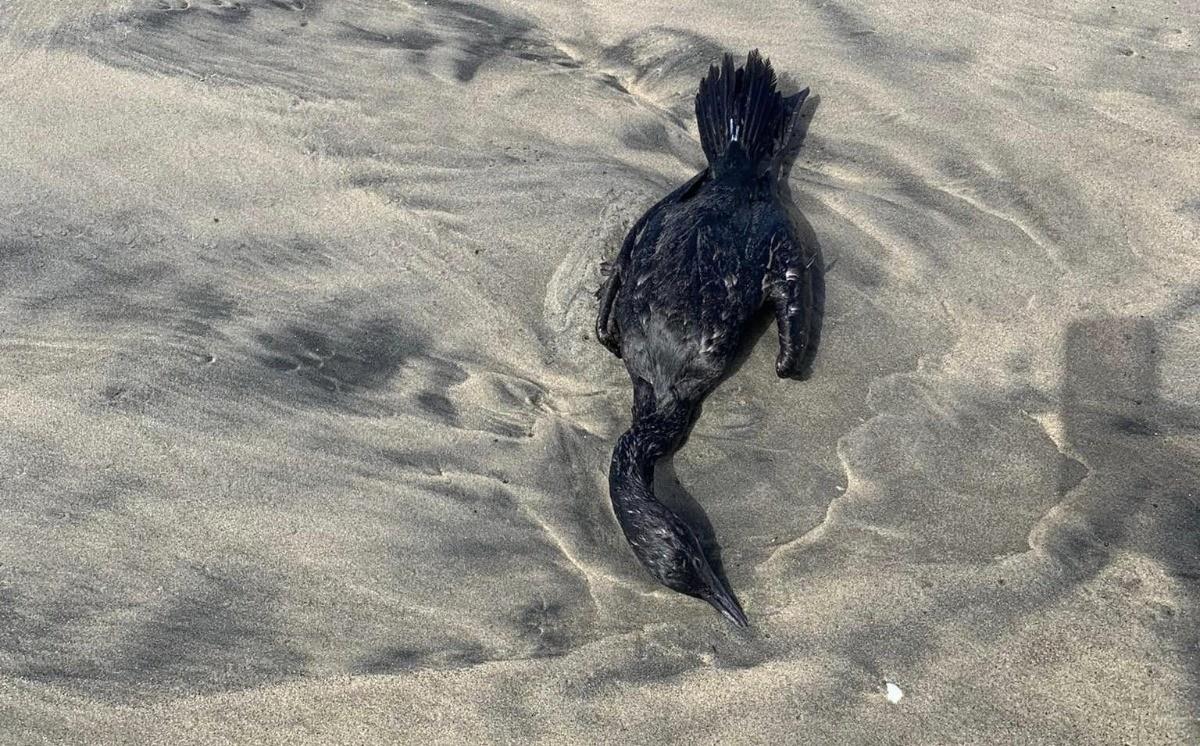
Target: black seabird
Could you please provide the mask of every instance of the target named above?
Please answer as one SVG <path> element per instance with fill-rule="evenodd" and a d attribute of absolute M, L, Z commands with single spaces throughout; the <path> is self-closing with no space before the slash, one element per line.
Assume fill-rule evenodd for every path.
<path fill-rule="evenodd" d="M 778 194 L 776 154 L 786 145 L 795 116 L 809 91 L 785 98 L 777 91 L 773 67 L 754 50 L 739 69 L 729 54 L 701 80 L 695 106 L 701 142 L 709 164 L 704 170 L 648 210 L 630 230 L 598 293 L 597 339 L 624 361 L 634 387 L 633 422 L 614 448 L 609 475 L 610 493 L 615 515 L 635 555 L 656 579 L 673 590 L 708 601 L 735 625 L 745 626 L 748 620 L 735 597 L 710 564 L 694 531 L 677 515 L 654 497 L 652 486 L 655 463 L 681 442 L 700 404 L 731 368 L 748 321 L 766 304 L 775 311 L 780 345 L 775 370 L 780 377 L 800 377 L 810 336 L 814 305 L 812 267 L 815 255 L 803 249 Z"/>

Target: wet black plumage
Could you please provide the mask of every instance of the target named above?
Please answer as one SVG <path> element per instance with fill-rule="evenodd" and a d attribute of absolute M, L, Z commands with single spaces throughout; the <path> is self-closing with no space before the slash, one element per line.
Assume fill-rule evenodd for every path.
<path fill-rule="evenodd" d="M 679 592 L 706 600 L 737 625 L 746 626 L 746 616 L 725 582 L 714 572 L 693 529 L 654 497 L 652 486 L 655 463 L 680 443 L 699 405 L 728 371 L 739 349 L 746 324 L 766 303 L 776 312 L 780 347 L 775 369 L 780 377 L 799 377 L 809 339 L 813 305 L 812 257 L 800 244 L 777 191 L 776 155 L 783 146 L 808 89 L 786 99 L 778 91 L 772 66 L 754 50 L 739 69 L 729 54 L 702 79 L 696 99 L 696 116 L 708 167 L 648 210 L 631 228 L 601 290 L 597 329 L 598 340 L 624 361 L 634 386 L 633 424 L 615 446 L 610 469 L 610 495 L 616 517 L 635 555 L 657 580 Z"/>

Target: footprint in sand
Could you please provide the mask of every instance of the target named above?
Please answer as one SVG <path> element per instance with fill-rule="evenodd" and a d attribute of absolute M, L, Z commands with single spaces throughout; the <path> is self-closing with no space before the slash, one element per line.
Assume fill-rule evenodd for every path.
<path fill-rule="evenodd" d="M 245 4 L 236 0 L 209 0 L 209 5 L 223 13 L 229 13 L 248 14 L 251 10 Z"/>
<path fill-rule="evenodd" d="M 499 437 L 512 438 L 532 437 L 536 421 L 541 415 L 555 410 L 547 399 L 545 391 L 536 383 L 521 378 L 488 371 L 479 371 L 466 376 L 440 392 L 425 390 L 418 396 L 418 402 L 426 412 L 436 415 L 452 428 L 490 433 Z"/>

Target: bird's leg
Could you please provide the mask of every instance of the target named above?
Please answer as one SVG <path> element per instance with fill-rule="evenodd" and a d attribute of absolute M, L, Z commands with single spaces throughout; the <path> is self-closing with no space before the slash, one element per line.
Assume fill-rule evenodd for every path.
<path fill-rule="evenodd" d="M 773 253 L 772 267 L 768 269 L 769 297 L 774 307 L 778 330 L 780 348 L 776 363 L 776 374 L 782 378 L 797 378 L 801 376 L 805 355 L 810 338 L 810 326 L 813 313 L 814 295 L 811 267 L 816 257 L 806 257 L 803 251 L 789 239 L 783 239 L 778 241 Z"/>
<path fill-rule="evenodd" d="M 620 286 L 620 269 L 614 266 L 597 293 L 599 300 L 599 306 L 596 324 L 596 335 L 599 341 L 611 352 L 619 358 L 621 357 L 620 348 L 620 341 L 618 331 L 612 319 L 612 312 L 615 298 Z"/>

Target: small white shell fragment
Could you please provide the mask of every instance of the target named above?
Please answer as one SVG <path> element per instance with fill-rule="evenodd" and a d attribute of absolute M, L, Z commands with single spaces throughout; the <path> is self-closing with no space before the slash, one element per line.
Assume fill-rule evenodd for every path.
<path fill-rule="evenodd" d="M 899 686 L 892 682 L 889 681 L 885 683 L 887 701 L 893 704 L 896 704 L 900 702 L 904 695 L 903 691 Z"/>

